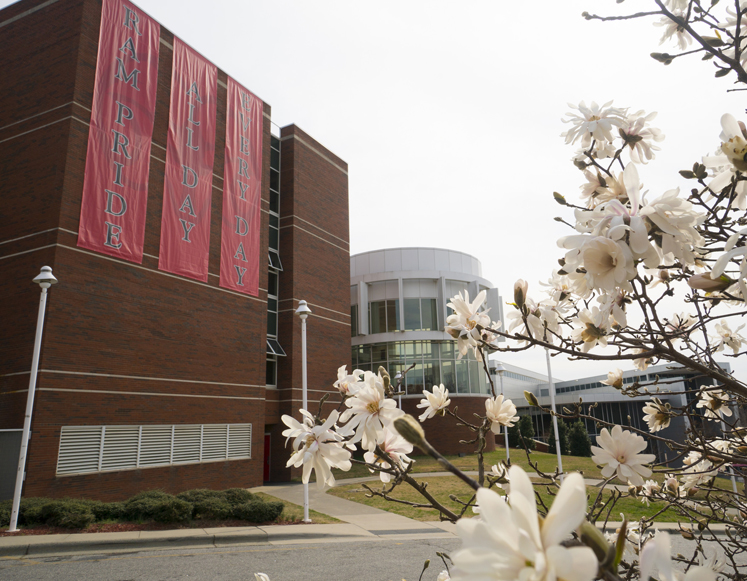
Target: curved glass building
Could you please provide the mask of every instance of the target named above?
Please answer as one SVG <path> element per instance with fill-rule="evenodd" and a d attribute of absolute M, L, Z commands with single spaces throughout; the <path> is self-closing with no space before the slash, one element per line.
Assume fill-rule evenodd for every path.
<path fill-rule="evenodd" d="M 406 396 L 422 398 L 422 390 L 443 383 L 453 395 L 487 395 L 489 390 L 487 377 L 482 366 L 471 353 L 459 360 L 455 341 L 443 331 L 449 311 L 447 304 L 457 293 L 466 290 L 472 300 L 481 290 L 487 290 L 487 304 L 492 320 L 502 320 L 502 302 L 497 289 L 482 276 L 481 264 L 477 258 L 459 251 L 431 248 L 394 248 L 363 253 L 351 256 L 351 300 L 352 368 L 375 371 L 381 366 L 385 367 L 392 377 L 413 365 L 405 377 Z"/>

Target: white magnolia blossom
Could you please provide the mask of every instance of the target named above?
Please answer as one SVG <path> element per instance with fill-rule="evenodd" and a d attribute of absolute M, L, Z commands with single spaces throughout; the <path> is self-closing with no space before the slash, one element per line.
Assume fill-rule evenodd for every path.
<path fill-rule="evenodd" d="M 659 398 L 655 398 L 650 402 L 646 403 L 642 410 L 645 414 L 642 419 L 648 424 L 649 430 L 653 433 L 666 428 L 670 425 L 671 417 L 671 408 L 670 404 L 662 402 Z"/>
<path fill-rule="evenodd" d="M 388 426 L 395 418 L 405 415 L 403 411 L 398 409 L 395 401 L 385 397 L 382 377 L 366 370 L 361 386 L 352 397 L 345 400 L 345 404 L 349 409 L 345 410 L 339 420 L 346 424 L 337 431 L 344 436 L 354 435 L 348 443 L 353 444 L 360 441 L 363 448 L 370 451 L 374 450 L 377 444 L 383 443 L 385 434 L 384 427 Z"/>
<path fill-rule="evenodd" d="M 722 142 L 720 155 L 703 157 L 703 165 L 716 171 L 716 176 L 708 183 L 708 189 L 715 193 L 721 192 L 724 188 L 731 184 L 735 177 L 741 177 L 740 172 L 747 171 L 747 162 L 744 157 L 747 152 L 747 139 L 740 123 L 731 114 L 726 114 L 721 117 L 722 132 L 719 136 Z M 741 210 L 747 209 L 747 181 L 739 180 L 736 187 L 736 195 L 735 206 Z"/>
<path fill-rule="evenodd" d="M 318 488 L 323 489 L 325 485 L 334 486 L 335 480 L 329 468 L 334 467 L 346 471 L 351 469 L 350 451 L 344 448 L 340 442 L 344 439 L 333 429 L 338 418 L 338 412 L 334 409 L 322 425 L 315 425 L 314 417 L 305 410 L 300 410 L 303 416 L 303 423 L 300 423 L 291 416 L 283 415 L 282 420 L 288 428 L 281 433 L 286 437 L 286 445 L 290 438 L 294 438 L 292 446 L 295 452 L 288 461 L 286 466 L 303 467 L 302 482 L 308 484 L 312 470 L 316 471 L 316 477 Z"/>
<path fill-rule="evenodd" d="M 739 334 L 740 330 L 745 327 L 745 324 L 740 325 L 736 330 L 732 331 L 726 320 L 721 320 L 715 324 L 716 335 L 710 335 L 716 344 L 713 348 L 714 352 L 718 352 L 723 351 L 727 347 L 731 349 L 734 355 L 738 354 L 742 346 L 747 340 Z"/>
<path fill-rule="evenodd" d="M 604 348 L 607 344 L 607 335 L 609 331 L 610 321 L 609 315 L 595 307 L 591 309 L 584 309 L 578 312 L 578 317 L 573 320 L 575 327 L 571 335 L 574 342 L 582 342 L 582 351 L 586 353 L 598 344 Z"/>
<path fill-rule="evenodd" d="M 656 458 L 654 454 L 640 454 L 647 446 L 647 442 L 640 436 L 615 425 L 610 433 L 605 427 L 597 438 L 597 442 L 601 446 L 592 446 L 592 460 L 599 465 L 603 465 L 602 474 L 606 479 L 616 473 L 619 479 L 634 486 L 642 486 L 644 482 L 643 477 L 651 477 L 652 471 L 643 464 L 652 463 Z"/>
<path fill-rule="evenodd" d="M 688 491 L 693 488 L 707 483 L 718 474 L 718 470 L 711 461 L 705 458 L 697 451 L 691 451 L 683 461 L 684 464 L 688 466 L 681 474 L 683 491 Z"/>
<path fill-rule="evenodd" d="M 650 499 L 655 498 L 656 493 L 661 492 L 661 487 L 656 481 L 652 480 L 647 480 L 644 484 L 640 493 L 641 501 L 648 506 L 650 505 Z"/>
<path fill-rule="evenodd" d="M 442 570 L 439 574 L 436 580 L 437 581 L 450 581 L 451 579 L 448 570 Z"/>
<path fill-rule="evenodd" d="M 501 434 L 503 426 L 511 426 L 518 421 L 516 407 L 510 399 L 504 399 L 504 395 L 499 395 L 494 398 L 488 398 L 485 400 L 486 416 L 491 422 L 491 431 L 496 434 Z"/>
<path fill-rule="evenodd" d="M 664 140 L 664 136 L 661 130 L 650 126 L 649 123 L 657 116 L 657 112 L 653 112 L 647 115 L 643 110 L 628 115 L 623 119 L 623 123 L 619 129 L 620 134 L 625 141 L 626 146 L 630 148 L 630 154 L 631 160 L 635 163 L 646 163 L 655 157 L 654 151 L 661 149 L 652 142 L 660 142 Z"/>
<path fill-rule="evenodd" d="M 425 390 L 422 392 L 425 398 L 420 400 L 420 403 L 415 407 L 420 408 L 424 408 L 424 412 L 419 417 L 420 423 L 437 415 L 437 414 L 444 415 L 446 408 L 450 405 L 449 392 L 442 383 L 438 386 L 433 386 L 432 392 Z"/>
<path fill-rule="evenodd" d="M 342 365 L 337 372 L 338 380 L 334 383 L 334 387 L 338 389 L 338 391 L 344 395 L 353 395 L 360 387 L 360 379 L 364 372 L 361 370 L 354 370 L 351 375 L 347 374 L 346 365 Z"/>
<path fill-rule="evenodd" d="M 656 578 L 660 581 L 716 581 L 716 575 L 714 571 L 705 567 L 691 567 L 684 577 L 673 569 L 671 558 L 672 550 L 669 534 L 664 531 L 659 531 L 655 536 L 646 542 L 641 551 L 640 562 L 641 579 L 648 579 L 654 575 L 654 571 L 659 572 Z"/>
<path fill-rule="evenodd" d="M 477 501 L 480 511 L 480 518 L 461 518 L 457 524 L 457 531 L 463 543 L 462 548 L 452 555 L 455 567 L 452 580 L 491 581 L 502 579 L 537 581 L 592 581 L 597 573 L 598 563 L 592 549 L 588 547 L 563 547 L 561 542 L 570 538 L 570 534 L 585 518 L 586 496 L 583 478 L 579 473 L 568 474 L 545 519 L 539 521 L 533 487 L 526 473 L 519 466 L 512 466 L 509 471 L 511 485 L 510 504 L 495 492 L 481 487 L 477 492 Z"/>
<path fill-rule="evenodd" d="M 692 42 L 692 37 L 679 23 L 664 15 L 659 21 L 654 23 L 654 26 L 663 27 L 664 32 L 660 40 L 660 45 L 673 38 L 677 47 L 681 51 L 686 50 Z M 684 20 L 686 9 L 672 9 L 675 16 Z"/>
<path fill-rule="evenodd" d="M 638 370 L 643 371 L 647 369 L 651 365 L 655 362 L 655 358 L 651 357 L 641 357 L 633 360 L 633 364 Z M 646 352 L 649 350 L 641 349 L 634 349 L 633 352 L 635 354 L 641 354 Z"/>
<path fill-rule="evenodd" d="M 470 304 L 468 293 L 465 289 L 464 293 L 460 293 L 451 299 L 447 306 L 454 310 L 454 314 L 447 316 L 445 331 L 458 341 L 459 359 L 468 353 L 468 349 L 473 349 L 477 359 L 482 360 L 481 352 L 478 348 L 483 338 L 481 328 L 500 327 L 501 321 L 493 323 L 487 313 L 489 309 L 482 311 L 480 310 L 486 298 L 486 290 L 481 291 Z"/>
<path fill-rule="evenodd" d="M 666 319 L 666 327 L 668 331 L 679 336 L 673 339 L 673 341 L 688 336 L 692 326 L 697 323 L 697 319 L 691 315 L 685 312 L 673 315 L 670 319 Z"/>
<path fill-rule="evenodd" d="M 407 455 L 413 451 L 413 445 L 407 441 L 392 428 L 388 427 L 384 429 L 384 436 L 383 441 L 379 446 L 403 471 L 412 460 Z M 364 459 L 367 463 L 378 465 L 384 469 L 388 469 L 392 468 L 389 462 L 380 457 L 373 451 L 367 451 L 364 455 Z M 379 475 L 382 482 L 387 483 L 391 481 L 391 476 L 388 472 L 380 471 Z"/>
<path fill-rule="evenodd" d="M 566 123 L 571 123 L 572 127 L 561 134 L 568 145 L 580 140 L 583 148 L 588 148 L 593 140 L 600 142 L 613 142 L 612 128 L 621 126 L 623 122 L 624 110 L 612 107 L 612 100 L 600 106 L 593 102 L 588 106 L 583 101 L 577 106 L 570 103 L 567 105 L 579 113 L 569 112 L 562 121 Z"/>
<path fill-rule="evenodd" d="M 623 387 L 623 371 L 618 368 L 609 372 L 606 380 L 601 381 L 601 383 L 620 389 Z"/>
<path fill-rule="evenodd" d="M 720 389 L 713 389 L 709 387 L 703 387 L 699 394 L 699 400 L 696 407 L 703 409 L 706 418 L 719 420 L 732 415 L 732 412 L 729 406 L 729 396 Z"/>
<path fill-rule="evenodd" d="M 507 314 L 507 318 L 511 321 L 507 330 L 511 333 L 540 340 L 545 340 L 549 343 L 552 343 L 554 338 L 553 334 L 558 332 L 559 326 L 558 313 L 554 305 L 544 302 L 536 303 L 532 298 L 527 298 L 524 307 L 527 312 L 525 321 L 521 311 L 517 309 Z M 528 343 L 528 340 L 518 339 L 518 343 Z"/>
<path fill-rule="evenodd" d="M 255 581 L 270 581 L 270 579 L 268 575 L 264 573 L 258 572 L 254 573 L 255 579 Z"/>

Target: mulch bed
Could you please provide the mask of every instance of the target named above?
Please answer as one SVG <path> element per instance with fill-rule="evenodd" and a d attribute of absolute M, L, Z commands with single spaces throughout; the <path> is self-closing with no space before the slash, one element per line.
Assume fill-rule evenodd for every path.
<path fill-rule="evenodd" d="M 31 527 L 21 527 L 18 532 L 10 533 L 5 529 L 0 529 L 0 537 L 11 536 L 90 533 L 146 531 L 156 531 L 198 528 L 233 527 L 302 524 L 302 522 L 282 521 L 257 524 L 239 520 L 200 520 L 185 524 L 148 522 L 144 523 L 123 522 L 115 523 L 94 523 L 83 529 L 72 529 L 42 525 L 35 525 Z"/>

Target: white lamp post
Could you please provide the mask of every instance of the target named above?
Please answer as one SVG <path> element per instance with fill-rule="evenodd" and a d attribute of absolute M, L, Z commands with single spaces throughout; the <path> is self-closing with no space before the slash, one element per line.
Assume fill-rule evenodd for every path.
<path fill-rule="evenodd" d="M 298 308 L 295 312 L 301 319 L 302 358 L 302 408 L 307 411 L 307 360 L 306 337 L 306 320 L 311 312 L 305 300 L 300 300 Z M 303 521 L 307 523 L 311 522 L 309 515 L 309 492 L 308 483 L 304 483 L 304 517 Z"/>
<path fill-rule="evenodd" d="M 553 414 L 552 419 L 555 438 L 555 444 L 558 464 L 558 468 L 560 472 L 560 476 L 561 484 L 564 480 L 564 476 L 562 464 L 557 418 L 555 414 L 556 410 L 555 397 L 555 388 L 552 375 L 550 355 L 549 349 L 545 347 L 549 384 L 549 391 L 551 399 L 551 406 Z"/>
<path fill-rule="evenodd" d="M 505 368 L 501 362 L 496 362 L 496 364 L 494 367 L 499 376 L 500 388 L 500 394 L 504 396 L 504 384 L 503 375 L 505 371 Z M 504 425 L 504 441 L 506 449 L 506 460 L 509 461 L 510 457 L 508 431 L 508 427 Z"/>
<path fill-rule="evenodd" d="M 21 494 L 24 478 L 28 444 L 38 369 L 41 339 L 43 330 L 47 293 L 50 286 L 58 282 L 54 276 L 50 267 L 44 266 L 38 276 L 32 280 L 41 287 L 41 293 L 33 353 L 26 408 L 18 466 L 12 506 L 10 524 L 8 532 L 17 532 L 17 522 L 20 504 Z"/>

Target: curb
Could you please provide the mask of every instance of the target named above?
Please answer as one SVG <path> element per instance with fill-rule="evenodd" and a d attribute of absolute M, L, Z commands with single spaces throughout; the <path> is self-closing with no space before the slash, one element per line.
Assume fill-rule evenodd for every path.
<path fill-rule="evenodd" d="M 210 534 L 164 535 L 159 538 L 116 538 L 87 540 L 78 538 L 69 540 L 64 539 L 51 542 L 41 539 L 36 543 L 28 537 L 13 538 L 14 543 L 3 543 L 7 537 L 0 539 L 0 557 L 48 556 L 73 553 L 110 552 L 180 549 L 187 548 L 213 548 L 243 544 L 252 544 L 267 543 L 269 539 L 268 533 L 260 530 L 250 532 L 221 534 Z M 122 533 L 98 533 L 102 535 L 119 535 Z"/>

